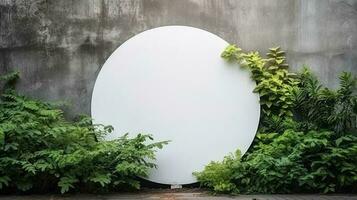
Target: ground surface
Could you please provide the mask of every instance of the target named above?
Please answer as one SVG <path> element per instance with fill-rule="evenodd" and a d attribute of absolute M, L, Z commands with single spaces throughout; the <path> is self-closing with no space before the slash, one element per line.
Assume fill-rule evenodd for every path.
<path fill-rule="evenodd" d="M 213 196 L 206 193 L 198 192 L 143 192 L 145 193 L 132 194 L 134 193 L 126 194 L 116 194 L 94 195 L 85 194 L 71 195 L 66 195 L 62 196 L 58 195 L 39 195 L 17 196 L 0 196 L 0 199 L 5 200 L 137 200 L 141 199 L 146 200 L 227 200 L 231 199 L 242 200 L 336 200 L 357 200 L 357 195 L 304 195 L 252 195 L 228 196 Z"/>

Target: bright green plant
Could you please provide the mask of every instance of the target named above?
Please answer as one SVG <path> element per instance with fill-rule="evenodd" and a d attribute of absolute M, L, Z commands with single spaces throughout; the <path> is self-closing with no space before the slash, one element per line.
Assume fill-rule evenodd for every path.
<path fill-rule="evenodd" d="M 237 156 L 227 156 L 223 162 L 212 162 L 201 172 L 195 174 L 202 185 L 211 189 L 216 192 L 235 193 L 284 193 L 307 192 L 333 192 L 350 191 L 357 185 L 357 137 L 352 135 L 347 135 L 335 138 L 331 132 L 322 132 L 312 131 L 305 133 L 288 130 L 281 134 L 263 134 L 254 151 L 241 159 L 238 153 Z"/>
<path fill-rule="evenodd" d="M 252 74 L 252 78 L 256 83 L 257 85 L 254 91 L 260 94 L 260 103 L 264 114 L 268 116 L 275 115 L 281 117 L 292 116 L 293 100 L 292 92 L 297 85 L 298 81 L 293 73 L 289 73 L 287 70 L 288 66 L 285 57 L 285 52 L 281 51 L 280 47 L 270 48 L 266 59 L 262 58 L 258 52 L 243 53 L 242 50 L 234 45 L 230 45 L 224 51 L 221 56 L 228 61 L 233 62 L 237 62 L 241 66 L 250 70 Z"/>
<path fill-rule="evenodd" d="M 217 193 L 239 193 L 238 187 L 234 183 L 234 179 L 233 175 L 236 168 L 240 166 L 240 159 L 241 155 L 240 151 L 236 151 L 236 153 L 225 156 L 224 160 L 221 162 L 212 161 L 212 162 L 208 164 L 202 172 L 195 172 L 193 173 L 197 178 L 201 185 L 211 189 Z"/>
<path fill-rule="evenodd" d="M 138 176 L 143 177 L 147 176 L 148 170 L 156 166 L 151 162 L 155 157 L 155 153 L 157 149 L 162 147 L 166 142 L 149 143 L 152 138 L 148 135 L 140 134 L 131 139 L 127 135 L 112 141 L 103 141 L 103 136 L 113 130 L 112 126 L 93 125 L 91 119 L 87 117 L 82 117 L 77 121 L 73 122 L 65 119 L 62 111 L 47 103 L 27 98 L 17 94 L 11 89 L 1 94 L 0 109 L 0 191 L 9 190 L 27 191 L 31 189 L 40 192 L 47 191 L 56 187 L 63 193 L 83 188 L 88 191 L 105 190 L 118 190 L 126 188 L 140 188 Z M 1 77 L 1 80 L 10 80 L 18 75 L 15 74 Z"/>

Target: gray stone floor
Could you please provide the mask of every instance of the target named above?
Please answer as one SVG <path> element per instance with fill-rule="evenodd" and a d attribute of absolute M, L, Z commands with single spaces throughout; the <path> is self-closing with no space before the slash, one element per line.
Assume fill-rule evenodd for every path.
<path fill-rule="evenodd" d="M 292 195 L 251 195 L 229 196 L 213 196 L 206 193 L 196 192 L 157 192 L 159 193 L 151 192 L 145 192 L 147 193 L 129 194 L 117 194 L 95 195 L 84 194 L 74 195 L 39 195 L 17 196 L 0 196 L 0 199 L 5 200 L 143 200 L 207 200 L 227 200 L 231 199 L 242 200 L 357 200 L 357 195 Z"/>

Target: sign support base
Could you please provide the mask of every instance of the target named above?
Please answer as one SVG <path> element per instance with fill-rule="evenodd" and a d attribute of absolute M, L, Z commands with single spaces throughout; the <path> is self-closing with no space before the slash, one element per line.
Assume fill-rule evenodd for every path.
<path fill-rule="evenodd" d="M 175 184 L 171 185 L 170 189 L 182 189 L 182 185 L 178 184 Z"/>

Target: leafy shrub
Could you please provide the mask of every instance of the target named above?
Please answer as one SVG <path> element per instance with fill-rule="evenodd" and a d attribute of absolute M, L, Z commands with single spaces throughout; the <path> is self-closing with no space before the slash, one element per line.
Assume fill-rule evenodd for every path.
<path fill-rule="evenodd" d="M 256 83 L 257 85 L 254 91 L 260 94 L 260 105 L 261 103 L 263 113 L 268 116 L 275 115 L 280 116 L 278 117 L 292 116 L 292 111 L 294 100 L 293 92 L 292 92 L 298 83 L 298 79 L 296 79 L 296 75 L 287 71 L 288 65 L 286 62 L 285 52 L 281 51 L 280 47 L 270 48 L 266 59 L 263 59 L 258 52 L 243 53 L 242 50 L 234 45 L 229 45 L 224 51 L 221 56 L 225 59 L 231 62 L 235 62 L 239 63 L 241 67 L 248 68 L 252 74 L 252 78 Z"/>
<path fill-rule="evenodd" d="M 324 131 L 323 132 L 311 131 L 307 133 L 288 130 L 281 134 L 263 134 L 255 150 L 241 159 L 240 154 L 226 156 L 222 162 L 212 162 L 205 167 L 204 171 L 195 174 L 202 185 L 208 187 L 216 192 L 235 193 L 281 193 L 304 192 L 336 192 L 351 191 L 357 184 L 357 137 L 353 135 L 346 135 L 335 138 L 333 133 Z"/>
<path fill-rule="evenodd" d="M 316 77 L 308 68 L 304 67 L 301 73 L 298 74 L 299 84 L 292 93 L 294 101 L 292 111 L 293 109 L 294 116 L 284 118 L 274 115 L 262 119 L 260 128 L 260 132 L 274 132 L 281 133 L 288 129 L 292 129 L 300 131 L 318 130 L 321 129 L 334 131 L 335 133 L 339 134 L 356 132 L 357 106 L 357 98 L 356 93 L 357 79 L 351 73 L 343 72 L 339 77 L 340 81 L 339 88 L 335 90 L 330 89 L 322 86 Z"/>
<path fill-rule="evenodd" d="M 299 89 L 295 91 L 294 95 L 295 103 L 295 112 L 300 121 L 314 123 L 319 129 L 328 129 L 333 130 L 337 133 L 342 133 L 347 131 L 351 132 L 355 127 L 357 112 L 357 104 L 356 87 L 357 81 L 356 77 L 353 77 L 351 73 L 343 72 L 340 76 L 340 86 L 337 90 L 333 90 L 323 87 L 312 73 L 305 67 L 299 75 L 300 82 Z"/>
<path fill-rule="evenodd" d="M 149 143 L 148 140 L 152 140 L 151 136 L 140 134 L 131 139 L 127 135 L 112 141 L 103 141 L 103 136 L 113 130 L 112 126 L 93 125 L 91 118 L 83 117 L 74 122 L 64 119 L 62 111 L 49 104 L 27 98 L 17 94 L 12 90 L 8 90 L 1 95 L 0 110 L 0 190 L 12 190 L 25 191 L 29 190 L 38 191 L 47 191 L 57 187 L 62 193 L 83 188 L 88 191 L 103 190 L 116 190 L 126 188 L 139 188 L 138 176 L 145 177 L 149 169 L 156 166 L 150 160 L 155 158 L 154 154 L 157 148 L 161 148 L 166 142 Z M 17 77 L 16 73 L 1 77 L 1 80 L 11 80 Z"/>
<path fill-rule="evenodd" d="M 296 131 L 307 132 L 311 130 L 319 130 L 319 128 L 313 122 L 307 121 L 300 121 L 293 118 L 287 117 L 289 118 L 281 118 L 277 116 L 271 116 L 271 118 L 264 118 L 260 125 L 259 132 L 262 133 L 277 133 L 281 134 L 282 133 L 286 130 L 291 129 Z"/>
<path fill-rule="evenodd" d="M 263 112 L 259 132 L 247 154 L 241 157 L 239 152 L 226 156 L 222 162 L 210 162 L 203 171 L 194 173 L 202 185 L 216 192 L 231 193 L 281 193 L 304 192 L 357 192 L 357 152 L 356 119 L 357 113 L 356 78 L 349 73 L 343 72 L 340 76 L 340 87 L 336 90 L 324 88 L 310 71 L 305 68 L 302 72 L 296 75 L 287 73 L 284 54 L 279 48 L 272 48 L 268 54 L 268 59 L 264 59 L 256 52 L 246 54 L 234 45 L 229 45 L 221 56 L 229 61 L 238 62 L 241 66 L 249 68 L 257 85 L 254 91 L 259 93 Z"/>

